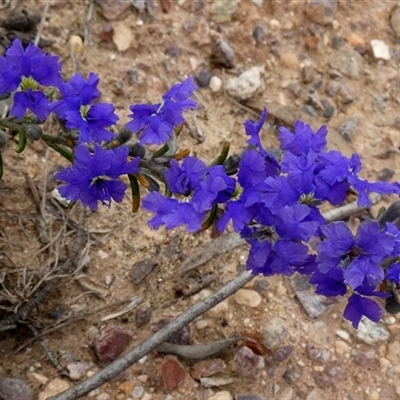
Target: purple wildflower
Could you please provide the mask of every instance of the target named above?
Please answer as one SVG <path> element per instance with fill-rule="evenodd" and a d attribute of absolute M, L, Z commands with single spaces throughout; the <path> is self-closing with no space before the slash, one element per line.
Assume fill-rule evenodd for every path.
<path fill-rule="evenodd" d="M 379 322 L 381 315 L 381 310 L 379 305 L 374 301 L 368 298 L 366 298 L 357 294 L 353 294 L 349 299 L 346 307 L 344 311 L 344 317 L 352 322 L 353 328 L 357 329 L 362 317 L 364 316 L 374 322 Z"/>
<path fill-rule="evenodd" d="M 185 224 L 188 232 L 193 232 L 200 230 L 207 214 L 215 205 L 231 197 L 234 187 L 235 182 L 233 178 L 228 177 L 220 165 L 208 167 L 201 161 L 194 157 L 186 157 L 180 166 L 177 160 L 172 159 L 170 162 L 170 168 L 166 170 L 164 174 L 168 188 L 177 199 L 169 198 L 153 192 L 146 196 L 142 203 L 143 207 L 148 210 L 157 213 L 149 222 L 150 226 L 156 229 L 163 224 L 168 230 Z"/>
<path fill-rule="evenodd" d="M 260 116 L 259 120 L 255 122 L 248 120 L 244 123 L 246 134 L 251 137 L 247 141 L 247 143 L 255 147 L 261 155 L 265 158 L 266 162 L 266 174 L 269 176 L 277 175 L 279 169 L 279 163 L 274 155 L 264 149 L 261 141 L 260 134 L 261 129 L 264 124 L 267 117 L 267 111 L 265 107 Z"/>
<path fill-rule="evenodd" d="M 29 44 L 25 50 L 20 40 L 16 38 L 5 53 L 5 57 L 0 57 L 0 95 L 19 89 L 21 90 L 14 95 L 14 102 L 9 114 L 21 120 L 28 109 L 32 111 L 40 121 L 46 119 L 50 112 L 50 103 L 43 93 L 38 90 L 39 85 L 48 86 L 57 86 L 61 84 L 62 80 L 60 73 L 61 68 L 61 64 L 58 57 L 49 55 L 42 52 L 42 50 L 33 44 Z"/>
<path fill-rule="evenodd" d="M 154 105 L 143 104 L 130 106 L 132 120 L 126 124 L 126 127 L 135 133 L 140 134 L 140 144 L 155 144 L 160 145 L 165 143 L 171 138 L 175 128 L 182 124 L 184 120 L 182 112 L 192 109 L 196 109 L 197 105 L 195 101 L 190 98 L 197 87 L 193 78 L 190 77 L 181 83 L 175 84 L 162 98 L 162 102 Z"/>
<path fill-rule="evenodd" d="M 385 258 L 392 252 L 394 244 L 394 237 L 381 230 L 378 221 L 369 221 L 361 224 L 358 229 L 356 237 L 353 236 L 350 230 L 344 222 L 333 222 L 321 228 L 326 239 L 318 244 L 318 254 L 319 268 L 321 272 L 326 273 L 331 269 L 339 266 L 343 268 L 344 272 L 344 282 L 354 289 L 363 284 L 364 280 L 371 286 L 375 286 L 381 282 L 384 276 L 380 263 Z"/>
<path fill-rule="evenodd" d="M 127 160 L 129 151 L 128 147 L 122 146 L 110 150 L 106 150 L 95 144 L 93 155 L 85 145 L 79 145 L 75 151 L 75 157 L 73 165 L 55 174 L 55 178 L 59 180 L 68 183 L 58 189 L 62 196 L 74 202 L 80 200 L 84 206 L 89 206 L 93 211 L 97 210 L 98 205 L 98 201 L 109 207 L 112 199 L 118 203 L 122 201 L 127 187 L 125 183 L 118 180 L 118 177 L 125 174 L 134 174 L 138 172 L 138 165 L 141 158 L 136 158 L 130 161 Z"/>
<path fill-rule="evenodd" d="M 98 76 L 91 72 L 86 80 L 79 74 L 74 75 L 68 82 L 60 86 L 60 91 L 62 99 L 52 104 L 51 110 L 66 122 L 66 127 L 70 129 L 78 129 L 80 133 L 79 138 L 79 142 L 91 142 L 93 139 L 96 143 L 111 140 L 115 135 L 106 129 L 115 124 L 118 120 L 118 116 L 114 113 L 115 108 L 112 104 L 102 103 L 92 104 L 93 100 L 99 97 L 100 93 L 97 88 L 99 81 Z"/>
<path fill-rule="evenodd" d="M 322 152 L 325 148 L 327 143 L 326 136 L 328 132 L 326 126 L 322 126 L 315 134 L 309 124 L 305 124 L 302 120 L 297 120 L 294 127 L 294 133 L 290 132 L 287 128 L 283 127 L 279 128 L 279 139 L 281 143 L 281 149 L 284 151 L 289 152 L 297 156 L 306 155 L 311 151 L 318 153 Z"/>
<path fill-rule="evenodd" d="M 400 263 L 394 263 L 386 270 L 385 279 L 393 282 L 397 284 L 398 285 L 400 285 Z"/>

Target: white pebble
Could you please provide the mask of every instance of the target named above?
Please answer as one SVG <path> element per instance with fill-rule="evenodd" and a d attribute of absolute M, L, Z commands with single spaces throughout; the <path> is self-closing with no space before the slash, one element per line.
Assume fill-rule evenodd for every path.
<path fill-rule="evenodd" d="M 270 26 L 272 30 L 275 30 L 280 28 L 280 23 L 279 21 L 275 19 L 271 19 L 270 22 Z"/>
<path fill-rule="evenodd" d="M 143 386 L 138 386 L 133 388 L 132 394 L 133 398 L 137 399 L 141 399 L 144 395 L 144 390 Z"/>
<path fill-rule="evenodd" d="M 346 341 L 350 339 L 350 335 L 347 331 L 343 330 L 339 330 L 341 329 L 337 330 L 335 331 L 337 332 L 335 332 L 337 336 L 338 336 L 344 340 L 346 340 Z"/>
<path fill-rule="evenodd" d="M 219 77 L 215 76 L 213 76 L 210 81 L 209 85 L 211 90 L 215 93 L 220 91 L 222 86 L 222 81 Z"/>
<path fill-rule="evenodd" d="M 374 57 L 378 59 L 386 60 L 390 60 L 391 59 L 390 50 L 386 43 L 384 41 L 380 40 L 375 40 L 375 39 L 370 41 L 370 42 Z"/>

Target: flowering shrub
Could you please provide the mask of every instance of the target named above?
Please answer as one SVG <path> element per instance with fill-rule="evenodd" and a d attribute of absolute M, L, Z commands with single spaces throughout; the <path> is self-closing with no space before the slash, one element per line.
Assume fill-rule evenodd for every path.
<path fill-rule="evenodd" d="M 279 160 L 264 148 L 260 139 L 260 132 L 267 115 L 267 110 L 263 111 L 258 121 L 245 121 L 244 128 L 249 140 L 241 155 L 228 157 L 229 143 L 225 144 L 219 156 L 209 163 L 183 152 L 177 152 L 177 139 L 181 131 L 185 112 L 196 109 L 196 102 L 191 98 L 197 87 L 192 78 L 176 84 L 164 95 L 159 104 L 133 104 L 129 121 L 117 134 L 113 129 L 118 117 L 112 104 L 94 102 L 101 96 L 98 88 L 99 79 L 93 72 L 86 78 L 77 73 L 66 83 L 61 77 L 61 65 L 57 57 L 44 53 L 33 44 L 24 49 L 17 38 L 0 61 L 0 97 L 12 97 L 13 102 L 8 118 L 0 119 L 0 126 L 18 130 L 20 140 L 17 151 L 23 151 L 27 139 L 42 139 L 51 147 L 71 161 L 72 165 L 57 173 L 54 177 L 63 183 L 59 188 L 60 195 L 73 202 L 80 202 L 94 211 L 102 204 L 110 207 L 111 203 L 123 201 L 127 185 L 118 178 L 128 174 L 133 196 L 133 209 L 137 210 L 140 202 L 139 182 L 150 190 L 141 202 L 142 207 L 154 214 L 148 223 L 154 229 L 164 226 L 169 230 L 183 225 L 190 233 L 212 228 L 222 235 L 229 223 L 250 245 L 246 268 L 254 274 L 290 276 L 295 273 L 308 275 L 311 283 L 316 285 L 316 292 L 326 296 L 341 296 L 351 292 L 344 314 L 356 329 L 363 315 L 375 322 L 381 318 L 381 309 L 372 297 L 387 298 L 389 306 L 393 301 L 393 292 L 400 284 L 400 258 L 399 203 L 395 203 L 375 220 L 362 222 L 355 236 L 344 222 L 327 223 L 318 207 L 326 202 L 334 206 L 344 202 L 350 188 L 358 193 L 358 205 L 367 207 L 371 205 L 368 193 L 400 194 L 400 183 L 369 182 L 360 178 L 361 164 L 358 154 L 346 159 L 339 151 L 326 151 L 327 128 L 323 126 L 315 133 L 308 124 L 297 120 L 293 132 L 282 126 L 278 132 L 282 154 Z M 51 115 L 59 121 L 61 129 L 57 135 L 42 133 L 38 124 Z M 158 150 L 151 151 L 143 145 L 159 146 Z M 136 144 L 130 144 L 133 133 L 137 135 Z M 58 93 L 58 99 L 53 101 L 54 88 Z M 388 286 L 392 292 L 385 291 L 384 286 Z M 44 92 L 45 86 L 53 90 Z"/>

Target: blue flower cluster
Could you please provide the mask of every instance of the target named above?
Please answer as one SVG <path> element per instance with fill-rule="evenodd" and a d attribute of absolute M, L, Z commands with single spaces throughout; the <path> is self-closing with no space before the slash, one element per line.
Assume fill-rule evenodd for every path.
<path fill-rule="evenodd" d="M 154 230 L 164 226 L 169 230 L 183 225 L 190 233 L 205 229 L 213 224 L 216 231 L 223 233 L 230 224 L 251 245 L 246 268 L 256 274 L 289 276 L 297 272 L 310 276 L 310 282 L 316 285 L 317 293 L 327 296 L 342 296 L 350 292 L 344 315 L 357 327 L 363 315 L 376 322 L 381 316 L 380 306 L 370 297 L 391 298 L 392 294 L 385 291 L 383 287 L 400 288 L 400 213 L 390 208 L 381 219 L 362 222 L 355 235 L 343 222 L 327 223 L 319 209 L 320 204 L 339 205 L 344 202 L 350 189 L 358 193 L 358 205 L 370 207 L 369 192 L 400 195 L 400 183 L 370 182 L 360 178 L 361 162 L 357 155 L 347 158 L 339 152 L 326 150 L 327 129 L 323 126 L 316 133 L 303 121 L 297 121 L 293 132 L 283 126 L 278 130 L 282 156 L 279 160 L 262 146 L 260 133 L 268 112 L 263 111 L 258 121 L 245 121 L 244 126 L 248 138 L 247 146 L 235 162 L 222 156 L 209 165 L 196 157 L 185 154 L 172 155 L 168 145 L 184 122 L 183 112 L 197 109 L 197 104 L 192 98 L 196 86 L 192 77 L 176 84 L 163 96 L 160 103 L 131 105 L 130 120 L 123 130 L 124 140 L 112 131 L 118 120 L 114 105 L 100 102 L 99 77 L 92 72 L 86 78 L 77 73 L 66 83 L 61 76 L 61 64 L 57 57 L 43 53 L 37 46 L 29 45 L 25 50 L 18 38 L 0 59 L 0 96 L 13 95 L 13 104 L 9 114 L 20 122 L 32 122 L 31 113 L 42 122 L 52 113 L 61 121 L 63 140 L 58 137 L 50 142 L 56 150 L 59 143 L 70 143 L 74 151 L 73 164 L 54 175 L 65 184 L 58 189 L 63 197 L 97 210 L 99 202 L 106 206 L 123 200 L 127 186 L 119 177 L 129 175 L 133 196 L 139 199 L 138 181 L 151 190 L 142 201 L 142 207 L 154 214 L 148 223 Z M 42 91 L 47 87 L 54 87 L 60 95 L 56 101 Z M 134 131 L 137 135 L 137 143 L 129 148 L 125 143 Z M 142 147 L 146 144 L 164 146 L 151 154 Z M 161 194 L 157 181 L 165 185 L 165 194 Z"/>
<path fill-rule="evenodd" d="M 56 178 L 67 184 L 58 189 L 64 197 L 74 202 L 79 200 L 85 205 L 96 211 L 99 202 L 109 206 L 112 199 L 117 202 L 122 202 L 127 185 L 117 179 L 122 175 L 128 174 L 133 175 L 139 172 L 140 157 L 131 158 L 127 147 L 114 148 L 107 151 L 101 146 L 118 138 L 110 129 L 119 119 L 112 104 L 98 102 L 101 94 L 98 89 L 99 77 L 91 72 L 86 80 L 81 74 L 75 74 L 67 83 L 62 79 L 61 72 L 62 66 L 58 57 L 43 53 L 39 47 L 30 43 L 25 50 L 20 40 L 16 38 L 0 60 L 0 96 L 13 95 L 13 103 L 9 114 L 19 120 L 29 116 L 29 110 L 41 123 L 52 113 L 60 120 L 67 131 L 67 135 L 76 145 L 73 165 L 56 174 Z M 170 139 L 174 130 L 184 122 L 182 112 L 196 108 L 196 102 L 190 98 L 196 88 L 192 77 L 174 86 L 164 95 L 162 103 L 154 105 L 132 105 L 132 120 L 125 125 L 140 135 L 140 142 L 148 144 L 161 144 Z M 60 99 L 52 102 L 43 90 L 48 86 L 57 89 Z"/>
<path fill-rule="evenodd" d="M 156 229 L 163 225 L 168 229 L 186 225 L 188 232 L 200 230 L 207 215 L 216 207 L 220 208 L 215 226 L 222 233 L 231 221 L 235 230 L 251 245 L 246 267 L 255 274 L 273 275 L 278 274 L 289 276 L 296 272 L 309 275 L 312 283 L 317 284 L 317 293 L 327 296 L 337 296 L 352 292 L 344 314 L 356 327 L 363 315 L 374 321 L 379 320 L 381 314 L 379 305 L 369 297 L 388 297 L 379 288 L 386 279 L 400 284 L 400 264 L 395 262 L 400 254 L 400 233 L 397 227 L 389 222 L 382 226 L 376 221 L 362 223 L 355 238 L 344 222 L 327 223 L 317 207 L 326 202 L 336 205 L 343 203 L 350 188 L 359 192 L 358 205 L 370 206 L 369 191 L 384 194 L 400 194 L 398 185 L 381 182 L 371 183 L 360 178 L 361 162 L 357 155 L 347 158 L 337 151 L 326 151 L 326 126 L 314 133 L 310 126 L 298 120 L 292 133 L 285 127 L 280 128 L 279 137 L 283 154 L 280 162 L 261 145 L 260 131 L 268 113 L 264 111 L 257 122 L 247 121 L 244 125 L 250 145 L 241 156 L 236 177 L 228 176 L 222 165 L 208 166 L 196 158 L 186 157 L 180 165 L 177 160 L 171 160 L 170 166 L 165 172 L 166 183 L 169 189 L 169 196 L 164 196 L 157 192 L 150 193 L 143 201 L 143 207 L 156 214 L 148 223 Z M 317 251 L 312 251 L 309 243 L 311 238 L 318 241 Z M 391 260 L 391 264 L 383 268 L 384 260 Z"/>

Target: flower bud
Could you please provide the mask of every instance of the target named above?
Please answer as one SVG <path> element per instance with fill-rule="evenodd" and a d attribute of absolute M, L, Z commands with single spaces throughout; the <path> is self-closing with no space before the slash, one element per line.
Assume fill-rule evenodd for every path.
<path fill-rule="evenodd" d="M 233 156 L 228 157 L 223 164 L 223 167 L 227 175 L 233 175 L 236 173 L 237 173 L 240 160 L 240 156 L 236 155 L 231 155 Z"/>
<path fill-rule="evenodd" d="M 27 138 L 32 141 L 37 141 L 41 139 L 43 132 L 42 128 L 38 125 L 34 124 L 26 124 L 22 126 L 24 127 Z"/>
<path fill-rule="evenodd" d="M 118 132 L 117 139 L 120 144 L 121 145 L 127 143 L 132 137 L 132 131 L 124 127 Z"/>
<path fill-rule="evenodd" d="M 391 222 L 398 226 L 400 221 L 399 222 L 400 216 L 400 201 L 396 201 L 389 206 L 389 208 L 379 215 L 377 219 L 381 226 L 381 227 L 385 226 L 386 222 Z"/>
<path fill-rule="evenodd" d="M 145 156 L 146 151 L 144 147 L 141 145 L 137 143 L 130 146 L 128 146 L 129 150 L 129 155 L 133 157 L 137 157 L 144 158 Z"/>

